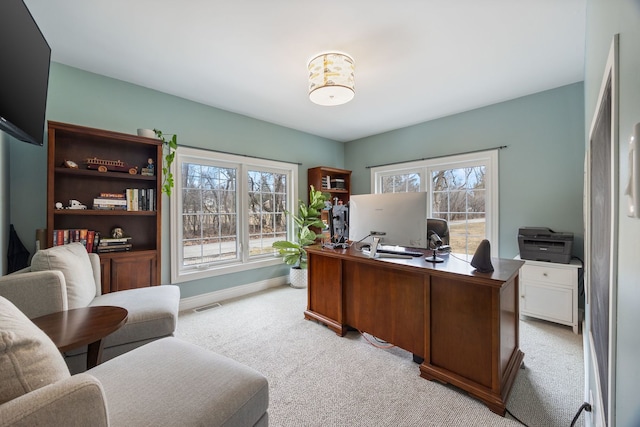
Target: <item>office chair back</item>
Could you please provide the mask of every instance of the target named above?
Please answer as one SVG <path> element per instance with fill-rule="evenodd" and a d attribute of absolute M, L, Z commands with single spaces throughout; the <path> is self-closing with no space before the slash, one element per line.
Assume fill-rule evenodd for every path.
<path fill-rule="evenodd" d="M 431 233 L 434 232 L 440 237 L 444 245 L 449 245 L 449 232 L 448 223 L 446 220 L 437 218 L 427 218 L 427 237 L 430 237 Z"/>

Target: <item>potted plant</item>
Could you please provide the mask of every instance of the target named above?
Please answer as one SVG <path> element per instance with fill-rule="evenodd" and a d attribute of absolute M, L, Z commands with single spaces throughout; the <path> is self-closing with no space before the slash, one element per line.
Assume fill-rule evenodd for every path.
<path fill-rule="evenodd" d="M 309 203 L 307 204 L 301 200 L 298 201 L 298 212 L 296 216 L 291 211 L 285 211 L 286 214 L 291 216 L 294 222 L 294 233 L 295 239 L 292 241 L 276 241 L 272 245 L 279 253 L 285 263 L 291 265 L 290 280 L 292 287 L 302 288 L 306 287 L 307 277 L 306 266 L 307 268 L 305 247 L 314 243 L 319 236 L 311 227 L 322 229 L 326 227 L 320 218 L 321 211 L 325 205 L 326 196 L 320 190 L 315 190 L 314 186 L 310 186 Z"/>
<path fill-rule="evenodd" d="M 157 138 L 163 141 L 163 151 L 167 151 L 164 157 L 164 163 L 162 167 L 163 180 L 162 183 L 162 192 L 170 196 L 174 185 L 174 180 L 173 175 L 170 170 L 170 167 L 174 160 L 175 156 L 175 151 L 177 148 L 177 135 L 175 134 L 171 135 L 165 134 L 161 131 L 157 129 L 152 129 Z M 165 138 L 169 136 L 172 138 Z"/>

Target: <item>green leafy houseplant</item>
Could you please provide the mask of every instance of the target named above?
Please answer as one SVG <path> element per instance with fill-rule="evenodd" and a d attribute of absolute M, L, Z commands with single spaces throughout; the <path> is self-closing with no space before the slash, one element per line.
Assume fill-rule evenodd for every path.
<path fill-rule="evenodd" d="M 177 134 L 165 134 L 161 131 L 157 129 L 153 129 L 154 133 L 156 134 L 157 138 L 163 141 L 163 151 L 168 152 L 164 155 L 162 170 L 163 177 L 162 186 L 162 192 L 170 196 L 174 185 L 174 180 L 173 175 L 169 169 L 175 158 L 175 151 L 177 148 Z"/>
<path fill-rule="evenodd" d="M 311 227 L 324 228 L 324 224 L 320 218 L 321 211 L 325 205 L 326 196 L 320 190 L 315 190 L 314 186 L 310 186 L 309 201 L 309 205 L 301 200 L 298 201 L 298 212 L 296 216 L 289 211 L 285 211 L 287 215 L 291 216 L 295 224 L 295 241 L 276 241 L 271 246 L 278 250 L 285 263 L 294 267 L 302 268 L 306 268 L 306 252 L 304 247 L 314 243 L 318 237 L 317 233 L 311 229 Z"/>

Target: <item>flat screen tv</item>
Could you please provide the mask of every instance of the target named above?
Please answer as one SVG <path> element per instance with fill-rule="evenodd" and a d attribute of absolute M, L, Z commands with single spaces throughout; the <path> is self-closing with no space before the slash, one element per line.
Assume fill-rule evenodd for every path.
<path fill-rule="evenodd" d="M 361 241 L 367 244 L 371 244 L 373 235 L 380 237 L 380 243 L 386 245 L 394 245 L 411 248 L 428 248 L 427 231 L 427 210 L 428 196 L 426 192 L 416 192 L 414 193 L 392 193 L 357 195 L 352 195 L 349 202 L 349 239 L 354 242 Z"/>
<path fill-rule="evenodd" d="M 43 145 L 46 105 L 49 74 L 51 49 L 26 6 L 22 0 L 1 0 L 0 8 L 0 129 L 19 140 L 38 145 Z"/>

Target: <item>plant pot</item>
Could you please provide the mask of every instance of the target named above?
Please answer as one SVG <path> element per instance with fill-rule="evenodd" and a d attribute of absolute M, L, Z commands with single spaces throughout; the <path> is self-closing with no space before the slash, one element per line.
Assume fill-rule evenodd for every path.
<path fill-rule="evenodd" d="M 307 287 L 307 273 L 308 273 L 307 269 L 295 268 L 291 268 L 290 271 L 289 281 L 291 287 L 296 288 L 302 289 Z"/>

